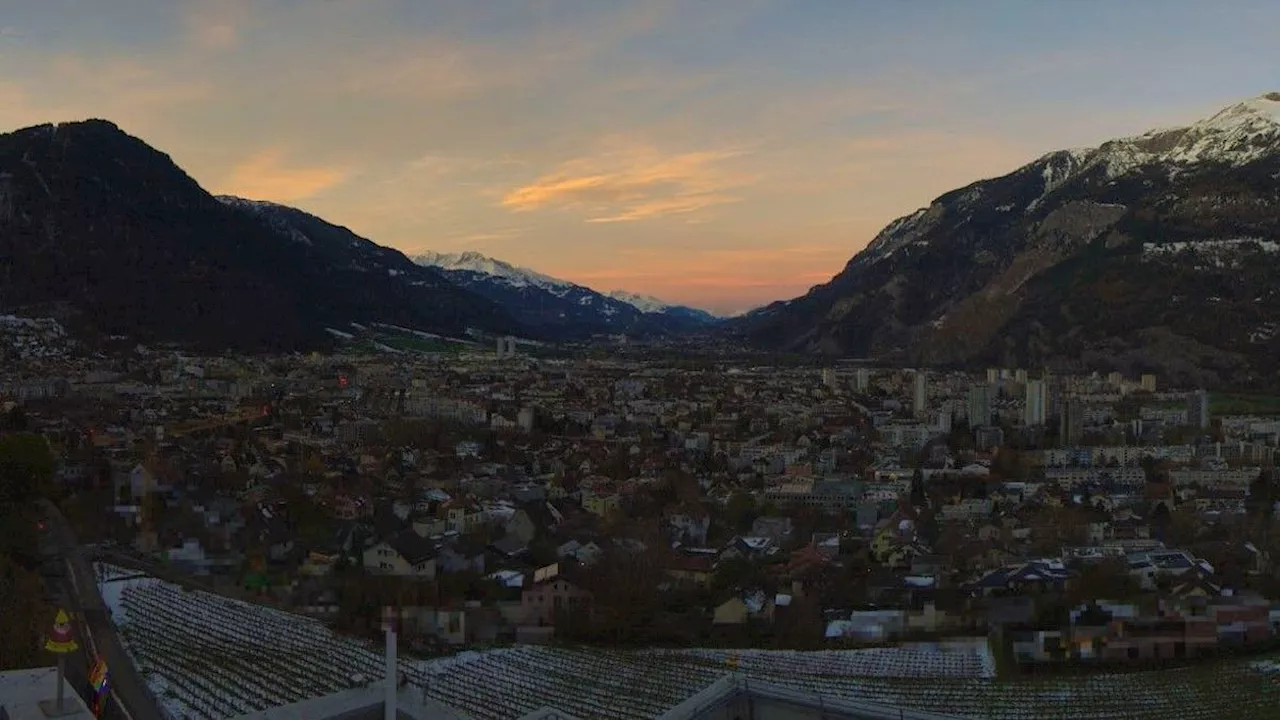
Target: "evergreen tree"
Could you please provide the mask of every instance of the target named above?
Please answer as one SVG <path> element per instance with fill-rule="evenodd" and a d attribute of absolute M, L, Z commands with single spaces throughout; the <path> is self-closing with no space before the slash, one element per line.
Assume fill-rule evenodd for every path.
<path fill-rule="evenodd" d="M 922 468 L 917 466 L 913 474 L 910 493 L 910 503 L 913 507 L 920 508 L 928 507 L 928 502 L 925 490 Z"/>
<path fill-rule="evenodd" d="M 1269 522 L 1274 514 L 1274 505 L 1277 500 L 1276 484 L 1273 471 L 1265 468 L 1254 481 L 1250 484 L 1248 496 L 1246 500 L 1246 509 L 1250 516 Z"/>

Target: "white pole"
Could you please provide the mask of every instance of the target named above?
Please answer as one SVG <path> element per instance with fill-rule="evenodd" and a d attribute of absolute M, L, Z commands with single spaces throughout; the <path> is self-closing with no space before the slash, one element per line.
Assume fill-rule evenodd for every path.
<path fill-rule="evenodd" d="M 58 715 L 62 714 L 64 705 L 65 663 L 65 653 L 58 653 L 57 674 L 56 705 Z"/>
<path fill-rule="evenodd" d="M 396 651 L 396 635 L 395 630 L 389 622 L 386 629 L 386 686 L 384 704 L 384 720 L 396 720 L 397 715 L 396 698 L 398 680 Z"/>

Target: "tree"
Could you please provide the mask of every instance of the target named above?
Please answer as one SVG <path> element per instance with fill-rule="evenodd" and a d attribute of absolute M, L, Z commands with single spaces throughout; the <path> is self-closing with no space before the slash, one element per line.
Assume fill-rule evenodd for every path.
<path fill-rule="evenodd" d="M 53 617 L 42 599 L 41 580 L 38 574 L 25 570 L 5 556 L 0 554 L 0 605 L 4 614 L 0 627 L 0 671 L 34 667 L 44 664 L 39 645 L 40 639 Z"/>
<path fill-rule="evenodd" d="M 910 504 L 916 508 L 923 508 L 928 507 L 928 502 L 926 496 L 922 468 L 916 467 L 913 473 L 910 492 Z"/>
<path fill-rule="evenodd" d="M 1141 593 L 1141 588 L 1129 571 L 1127 564 L 1120 560 L 1106 560 L 1095 564 L 1087 565 L 1081 570 L 1079 577 L 1073 580 L 1068 595 L 1073 604 L 1100 600 L 1123 601 Z"/>
<path fill-rule="evenodd" d="M 920 519 L 917 527 L 919 537 L 931 548 L 937 550 L 939 541 L 941 532 L 936 513 L 931 510 L 928 510 L 920 515 Z"/>
<path fill-rule="evenodd" d="M 1246 509 L 1249 515 L 1266 523 L 1270 522 L 1274 513 L 1274 506 L 1277 499 L 1277 492 L 1274 474 L 1270 469 L 1264 469 L 1250 485 L 1248 495 L 1246 499 Z"/>
<path fill-rule="evenodd" d="M 46 439 L 42 435 L 31 433 L 11 433 L 0 436 L 0 505 L 27 502 L 50 493 L 55 463 L 52 452 Z"/>
<path fill-rule="evenodd" d="M 749 532 L 752 524 L 759 515 L 755 502 L 748 493 L 738 492 L 732 495 L 726 505 L 724 516 L 727 524 L 737 533 Z"/>
<path fill-rule="evenodd" d="M 0 418 L 0 432 L 24 432 L 28 430 L 28 424 L 27 417 L 21 405 L 16 405 Z"/>

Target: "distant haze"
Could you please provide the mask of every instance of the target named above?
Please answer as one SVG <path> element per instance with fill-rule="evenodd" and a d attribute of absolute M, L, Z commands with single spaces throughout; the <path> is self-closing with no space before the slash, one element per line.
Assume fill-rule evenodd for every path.
<path fill-rule="evenodd" d="M 296 205 L 408 253 L 472 250 L 595 288 L 618 289 L 726 313 L 797 295 L 834 274 L 888 222 L 971 180 L 1002 174 L 1045 152 L 1191 121 L 1235 101 L 1277 88 L 1279 3 L 1242 0 L 1227 5 L 1169 0 L 1110 2 L 784 2 L 780 0 L 469 2 L 386 0 L 283 3 L 247 0 L 0 1 L 0 131 L 50 121 L 103 117 L 165 151 L 211 191 Z"/>

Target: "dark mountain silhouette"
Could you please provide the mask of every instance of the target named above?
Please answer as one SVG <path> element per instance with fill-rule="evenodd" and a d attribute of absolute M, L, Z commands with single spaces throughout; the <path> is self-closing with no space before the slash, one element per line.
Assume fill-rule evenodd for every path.
<path fill-rule="evenodd" d="M 78 327 L 146 342 L 177 342 L 205 349 L 280 350 L 325 346 L 332 340 L 325 327 L 343 328 L 349 322 L 382 322 L 441 333 L 460 334 L 468 328 L 517 333 L 520 325 L 494 303 L 454 285 L 432 269 L 417 266 L 400 253 L 357 238 L 332 239 L 318 232 L 306 243 L 273 229 L 254 212 L 218 201 L 164 155 L 104 120 L 30 127 L 0 136 L 0 312 L 28 309 L 57 313 Z"/>

